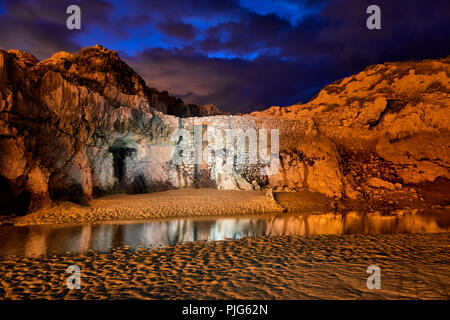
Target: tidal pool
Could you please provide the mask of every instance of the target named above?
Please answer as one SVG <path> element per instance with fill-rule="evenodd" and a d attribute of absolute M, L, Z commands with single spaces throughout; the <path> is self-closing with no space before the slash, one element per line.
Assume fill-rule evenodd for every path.
<path fill-rule="evenodd" d="M 363 214 L 352 212 L 344 215 L 332 213 L 324 214 L 290 214 L 238 216 L 165 219 L 129 222 L 114 222 L 90 224 L 70 224 L 19 226 L 0 226 L 0 257 L 17 256 L 38 256 L 46 254 L 58 254 L 70 252 L 76 254 L 91 250 L 103 252 L 115 247 L 146 248 L 155 248 L 169 246 L 184 242 L 201 241 L 231 240 L 246 237 L 276 236 L 281 235 L 348 234 L 429 233 L 450 232 L 450 213 L 442 213 L 424 214 L 413 211 L 397 215 Z"/>

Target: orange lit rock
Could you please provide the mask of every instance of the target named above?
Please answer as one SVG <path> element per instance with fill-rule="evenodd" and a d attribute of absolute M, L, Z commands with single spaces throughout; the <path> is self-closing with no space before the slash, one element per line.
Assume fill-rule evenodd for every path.
<path fill-rule="evenodd" d="M 342 199 L 377 198 L 382 189 L 391 193 L 396 190 L 394 184 L 415 184 L 450 179 L 450 133 L 449 92 L 450 58 L 418 62 L 388 63 L 369 67 L 361 73 L 338 81 L 326 87 L 310 103 L 283 108 L 278 106 L 249 115 L 227 116 L 211 105 L 203 107 L 188 105 L 180 100 L 146 86 L 145 82 L 121 60 L 116 52 L 97 46 L 72 54 L 61 52 L 41 62 L 29 54 L 18 50 L 0 51 L 0 178 L 17 194 L 29 193 L 29 209 L 35 210 L 56 200 L 86 201 L 109 192 L 148 192 L 172 188 L 212 186 L 221 189 L 269 189 L 291 191 L 307 190 Z M 264 176 L 258 167 L 216 166 L 197 167 L 193 164 L 175 165 L 170 161 L 175 145 L 169 138 L 175 129 L 193 126 L 195 121 L 220 128 L 280 129 L 280 150 L 279 169 L 274 175 Z"/>

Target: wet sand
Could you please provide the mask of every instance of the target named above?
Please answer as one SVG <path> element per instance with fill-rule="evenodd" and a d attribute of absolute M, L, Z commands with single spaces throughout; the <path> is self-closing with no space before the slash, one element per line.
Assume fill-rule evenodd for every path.
<path fill-rule="evenodd" d="M 450 233 L 433 234 L 345 235 L 287 236 L 252 238 L 231 241 L 186 243 L 155 250 L 142 249 L 137 251 L 121 248 L 104 253 L 89 252 L 79 255 L 46 256 L 39 258 L 15 257 L 0 261 L 0 298 L 7 299 L 39 298 L 50 299 L 125 299 L 129 298 L 146 299 L 238 299 L 450 299 Z M 66 286 L 66 267 L 74 264 L 81 268 L 81 290 L 69 290 Z M 381 267 L 381 290 L 369 290 L 366 285 L 367 267 L 374 264 Z"/>

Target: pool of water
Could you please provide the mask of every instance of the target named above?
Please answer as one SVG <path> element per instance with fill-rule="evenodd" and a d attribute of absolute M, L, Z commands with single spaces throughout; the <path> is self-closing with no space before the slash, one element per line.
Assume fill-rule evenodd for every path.
<path fill-rule="evenodd" d="M 87 224 L 38 225 L 28 226 L 0 226 L 0 257 L 6 257 L 14 255 L 37 256 L 45 254 L 80 253 L 90 250 L 103 251 L 117 247 L 144 248 L 154 248 L 170 246 L 178 243 L 204 240 L 208 241 L 237 239 L 245 237 L 275 236 L 280 235 L 347 234 L 426 233 L 450 232 L 450 213 L 421 214 L 413 211 L 398 215 L 382 215 L 349 213 L 344 215 L 332 213 L 316 215 L 310 214 L 288 214 L 221 217 L 187 218 L 130 222 Z"/>

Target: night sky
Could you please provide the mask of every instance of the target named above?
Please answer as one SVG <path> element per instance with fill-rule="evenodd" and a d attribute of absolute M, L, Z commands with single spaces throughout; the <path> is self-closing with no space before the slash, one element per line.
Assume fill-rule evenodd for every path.
<path fill-rule="evenodd" d="M 324 86 L 338 79 L 363 70 L 367 65 L 391 61 L 445 57 L 450 54 L 450 0 L 371 1 L 343 0 L 318 1 L 312 0 L 216 0 L 212 1 L 190 0 L 141 1 L 135 0 L 59 0 L 0 0 L 0 48 L 26 50 L 42 60 L 59 51 L 77 52 L 82 47 L 100 44 L 110 49 L 118 51 L 119 55 L 145 79 L 148 85 L 180 97 L 190 103 L 204 104 L 212 103 L 227 112 L 246 112 L 274 105 L 283 106 L 307 101 Z M 79 5 L 82 11 L 81 30 L 68 30 L 66 26 L 66 8 L 73 3 Z M 367 30 L 366 25 L 366 7 L 376 3 L 381 9 L 381 30 Z"/>

